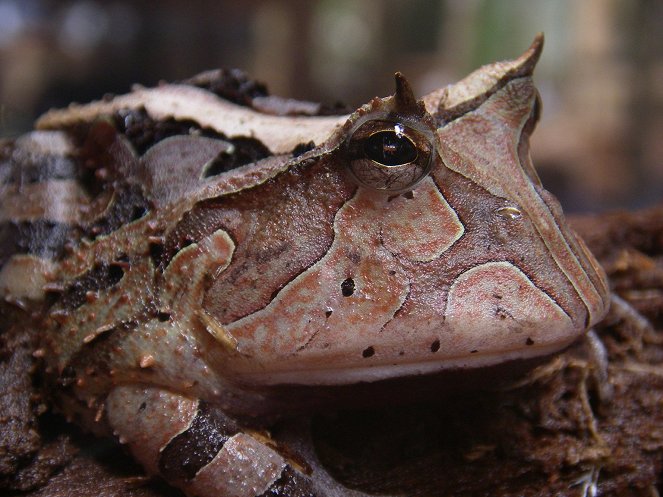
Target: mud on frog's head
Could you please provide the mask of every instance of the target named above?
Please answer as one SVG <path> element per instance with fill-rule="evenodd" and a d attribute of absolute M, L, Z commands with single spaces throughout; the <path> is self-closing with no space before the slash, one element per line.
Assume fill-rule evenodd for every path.
<path fill-rule="evenodd" d="M 318 178 L 325 177 L 326 186 L 306 186 L 327 203 L 322 208 L 311 202 L 304 207 L 302 225 L 292 233 L 305 235 L 307 224 L 319 222 L 318 210 L 331 209 L 329 244 L 306 267 L 275 289 L 269 303 L 256 312 L 243 314 L 216 327 L 216 335 L 234 351 L 227 363 L 242 379 L 256 383 L 343 384 L 420 374 L 449 369 L 476 368 L 544 355 L 563 349 L 604 316 L 607 305 L 607 283 L 596 261 L 566 224 L 556 199 L 542 187 L 530 161 L 528 140 L 540 113 L 538 96 L 531 75 L 542 48 L 541 37 L 517 60 L 487 65 L 457 84 L 434 92 L 417 101 L 405 78 L 397 73 L 395 95 L 374 100 L 355 111 L 322 147 L 307 153 L 298 167 L 319 168 Z M 220 306 L 208 305 L 212 315 Z"/>

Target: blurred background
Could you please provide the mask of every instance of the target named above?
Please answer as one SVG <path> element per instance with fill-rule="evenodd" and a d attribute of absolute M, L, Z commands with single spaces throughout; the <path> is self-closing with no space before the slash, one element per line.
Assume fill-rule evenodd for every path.
<path fill-rule="evenodd" d="M 29 129 L 36 116 L 49 108 L 96 99 L 107 93 L 125 93 L 134 82 L 152 86 L 161 80 L 179 80 L 209 68 L 238 67 L 267 84 L 272 94 L 331 103 L 341 101 L 353 107 L 376 95 L 385 96 L 393 92 L 393 72 L 404 72 L 420 95 L 458 80 L 482 64 L 518 56 L 528 47 L 537 31 L 545 31 L 546 45 L 534 78 L 544 100 L 544 115 L 532 142 L 534 162 L 547 188 L 558 196 L 568 212 L 644 207 L 663 200 L 663 0 L 292 0 L 223 0 L 162 0 L 158 2 L 119 0 L 0 0 L 0 136 L 15 136 Z"/>

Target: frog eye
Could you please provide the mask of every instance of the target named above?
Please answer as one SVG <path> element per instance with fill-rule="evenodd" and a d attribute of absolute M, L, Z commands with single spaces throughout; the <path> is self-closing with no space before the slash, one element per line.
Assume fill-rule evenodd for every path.
<path fill-rule="evenodd" d="M 416 161 L 418 154 L 415 144 L 406 136 L 401 131 L 400 125 L 396 125 L 394 130 L 388 130 L 376 132 L 364 141 L 364 153 L 367 158 L 381 165 L 392 167 L 407 164 Z"/>
<path fill-rule="evenodd" d="M 434 149 L 434 141 L 432 132 L 414 123 L 399 122 L 387 119 L 370 119 L 359 123 L 355 126 L 346 143 L 346 150 L 350 172 L 360 184 L 379 190 L 391 192 L 400 192 L 410 189 L 428 174 L 431 168 Z"/>

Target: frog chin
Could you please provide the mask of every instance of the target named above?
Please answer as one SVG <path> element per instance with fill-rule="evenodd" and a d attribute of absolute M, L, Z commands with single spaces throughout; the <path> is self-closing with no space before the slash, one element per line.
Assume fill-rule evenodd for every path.
<path fill-rule="evenodd" d="M 341 367 L 298 369 L 271 371 L 266 370 L 258 373 L 243 373 L 240 380 L 244 383 L 266 386 L 288 385 L 311 386 L 338 386 L 380 382 L 400 378 L 409 378 L 432 375 L 447 372 L 479 371 L 483 369 L 493 369 L 498 365 L 524 361 L 533 362 L 538 358 L 544 358 L 561 351 L 573 343 L 578 337 L 573 337 L 565 341 L 540 345 L 533 345 L 523 349 L 470 354 L 460 357 L 404 362 L 389 362 L 376 360 L 371 364 Z"/>

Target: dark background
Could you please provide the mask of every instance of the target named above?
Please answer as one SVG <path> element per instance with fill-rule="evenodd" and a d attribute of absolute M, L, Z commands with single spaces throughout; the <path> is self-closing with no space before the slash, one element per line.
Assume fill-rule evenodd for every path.
<path fill-rule="evenodd" d="M 120 0 L 0 0 L 0 136 L 14 136 L 29 129 L 36 116 L 51 107 L 96 99 L 107 93 L 125 93 L 134 82 L 152 86 L 160 80 L 177 80 L 213 67 L 239 67 L 268 84 L 272 93 L 297 98 L 358 106 L 375 95 L 384 96 L 393 92 L 393 74 L 397 69 L 407 75 L 420 95 L 457 80 L 484 63 L 519 56 L 540 30 L 546 33 L 546 47 L 535 77 L 544 101 L 544 117 L 533 141 L 534 161 L 547 187 L 559 196 L 567 212 L 642 207 L 663 200 L 663 3 L 659 0 L 411 0 L 314 0 L 276 1 L 162 0 L 157 2 Z"/>

